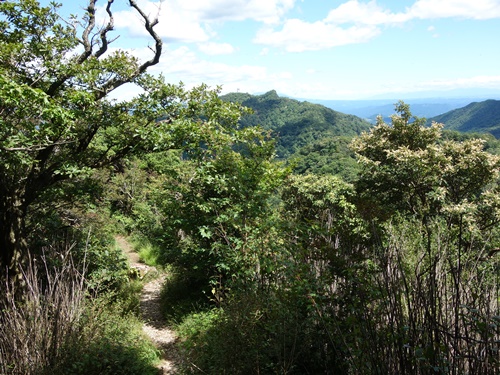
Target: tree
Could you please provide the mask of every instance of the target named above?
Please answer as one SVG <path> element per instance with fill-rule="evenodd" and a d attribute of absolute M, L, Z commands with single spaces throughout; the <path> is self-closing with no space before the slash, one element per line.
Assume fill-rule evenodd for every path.
<path fill-rule="evenodd" d="M 154 205 L 162 215 L 161 239 L 164 259 L 179 268 L 184 276 L 190 279 L 203 289 L 212 284 L 214 294 L 218 293 L 220 288 L 226 288 L 230 283 L 251 288 L 261 276 L 261 269 L 269 235 L 265 230 L 274 213 L 271 198 L 289 170 L 274 161 L 274 143 L 268 134 L 262 134 L 261 129 L 256 126 L 237 130 L 227 139 L 216 132 L 204 142 L 202 154 L 192 155 L 181 163 L 178 170 L 166 180 L 158 192 L 152 196 L 149 203 Z"/>
<path fill-rule="evenodd" d="M 109 0 L 106 5 L 107 23 L 102 27 L 96 27 L 96 0 L 89 0 L 85 15 L 79 20 L 75 17 L 68 22 L 61 20 L 57 13 L 59 5 L 53 3 L 45 8 L 34 0 L 4 1 L 0 5 L 0 269 L 16 274 L 18 265 L 29 252 L 26 233 L 30 218 L 30 210 L 35 210 L 38 204 L 53 204 L 58 201 L 56 192 L 66 183 L 78 183 L 96 169 L 113 165 L 127 155 L 177 147 L 193 147 L 202 143 L 207 131 L 207 124 L 217 124 L 221 128 L 234 126 L 241 114 L 237 106 L 219 101 L 217 90 L 211 91 L 204 85 L 187 92 L 182 85 L 167 85 L 161 77 L 154 77 L 147 73 L 148 68 L 158 63 L 162 52 L 162 41 L 154 29 L 158 20 L 149 18 L 134 0 L 127 2 L 139 15 L 153 43 L 151 59 L 142 62 L 122 50 L 111 52 L 108 48 L 113 41 L 113 1 Z M 114 100 L 109 97 L 116 89 L 131 82 L 144 90 L 131 100 Z"/>
<path fill-rule="evenodd" d="M 458 205 L 468 202 L 478 203 L 491 189 L 491 185 L 497 181 L 500 165 L 500 158 L 483 150 L 484 141 L 479 139 L 469 139 L 462 142 L 441 139 L 443 124 L 434 123 L 429 127 L 425 126 L 425 119 L 412 116 L 409 106 L 400 101 L 396 106 L 396 114 L 392 116 L 392 125 L 386 124 L 380 116 L 376 127 L 353 141 L 352 146 L 362 166 L 362 170 L 358 184 L 358 193 L 367 200 L 373 203 L 370 207 L 376 207 L 390 215 L 396 211 L 416 216 L 425 221 L 432 217 L 440 214 L 451 205 Z"/>
<path fill-rule="evenodd" d="M 496 228 L 500 222 L 500 200 L 498 189 L 500 158 L 484 151 L 484 140 L 468 139 L 461 142 L 441 138 L 442 125 L 434 123 L 431 127 L 425 127 L 425 120 L 412 116 L 408 105 L 399 101 L 391 125 L 384 123 L 380 117 L 377 126 L 354 141 L 352 145 L 363 168 L 357 186 L 362 209 L 367 217 L 383 222 L 376 237 L 381 240 L 372 255 L 381 272 L 375 285 L 382 285 L 380 292 L 391 304 L 379 306 L 387 311 L 381 315 L 387 317 L 394 347 L 388 351 L 390 373 L 418 367 L 418 373 L 448 372 L 451 367 L 453 373 L 492 373 L 498 360 L 471 353 L 488 353 L 489 340 L 497 339 L 496 326 L 486 324 L 497 312 L 498 279 L 492 276 L 499 264 L 493 255 L 498 251 L 499 234 Z M 481 322 L 478 327 L 470 327 L 473 319 Z M 413 355 L 400 349 L 404 347 L 412 348 Z"/>

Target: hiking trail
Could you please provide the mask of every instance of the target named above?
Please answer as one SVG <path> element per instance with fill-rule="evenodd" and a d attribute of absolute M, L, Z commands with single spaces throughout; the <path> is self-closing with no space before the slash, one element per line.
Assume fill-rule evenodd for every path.
<path fill-rule="evenodd" d="M 143 287 L 140 298 L 140 312 L 143 322 L 143 330 L 156 346 L 161 354 L 161 362 L 158 364 L 159 374 L 164 375 L 172 375 L 177 373 L 177 364 L 179 360 L 175 344 L 177 338 L 175 333 L 167 324 L 161 313 L 160 293 L 165 279 L 165 274 L 153 267 L 140 262 L 139 256 L 124 236 L 116 236 L 115 239 L 118 247 L 122 250 L 129 260 L 130 267 L 137 270 L 142 277 L 148 275 L 146 284 Z"/>

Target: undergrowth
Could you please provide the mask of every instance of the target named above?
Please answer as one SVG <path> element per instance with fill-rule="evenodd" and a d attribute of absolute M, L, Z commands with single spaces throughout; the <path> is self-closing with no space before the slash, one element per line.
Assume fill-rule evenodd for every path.
<path fill-rule="evenodd" d="M 140 261 L 150 266 L 157 267 L 161 267 L 162 262 L 160 260 L 161 252 L 157 245 L 151 242 L 149 239 L 142 235 L 138 234 L 134 234 L 131 238 L 131 241 L 133 245 L 135 250 L 139 255 Z"/>
<path fill-rule="evenodd" d="M 5 281 L 3 287 L 5 293 L 0 299 L 0 373 L 8 375 L 64 375 L 122 374 L 126 375 L 157 374 L 155 366 L 159 359 L 159 354 L 154 346 L 142 333 L 142 324 L 138 317 L 138 292 L 141 286 L 138 281 L 125 282 L 115 289 L 105 291 L 101 288 L 89 288 L 84 272 L 76 268 L 71 258 L 71 247 L 61 255 L 57 265 L 43 257 L 31 260 L 23 270 L 22 275 L 24 286 L 22 297 L 14 291 L 10 283 Z"/>

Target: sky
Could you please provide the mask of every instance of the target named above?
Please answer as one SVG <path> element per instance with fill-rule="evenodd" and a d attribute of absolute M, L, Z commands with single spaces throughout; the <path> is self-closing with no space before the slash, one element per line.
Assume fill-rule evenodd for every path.
<path fill-rule="evenodd" d="M 189 87 L 203 83 L 213 87 L 221 84 L 223 93 L 240 91 L 258 95 L 274 89 L 281 95 L 297 98 L 332 100 L 348 100 L 398 96 L 409 93 L 414 96 L 447 96 L 451 90 L 475 88 L 481 91 L 500 90 L 500 0 L 209 0 L 166 0 L 160 1 L 136 0 L 151 18 L 158 16 L 159 22 L 155 29 L 165 42 L 161 62 L 149 71 L 155 74 L 162 73 L 170 83 L 182 82 Z M 147 44 L 152 45 L 137 15 L 124 0 L 115 0 L 115 36 L 120 36 L 111 47 L 127 50 L 143 59 L 152 57 Z M 86 0 L 62 1 L 61 15 L 66 18 L 69 13 L 83 14 Z M 99 0 L 96 5 L 106 6 L 107 1 Z M 104 11 L 98 22 L 104 22 Z M 42 0 L 45 6 L 50 1 Z"/>

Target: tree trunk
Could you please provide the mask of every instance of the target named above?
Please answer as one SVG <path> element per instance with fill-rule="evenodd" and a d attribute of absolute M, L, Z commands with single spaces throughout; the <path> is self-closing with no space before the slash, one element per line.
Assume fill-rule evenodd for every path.
<path fill-rule="evenodd" d="M 25 233 L 25 225 L 26 207 L 22 194 L 14 194 L 3 194 L 0 198 L 0 267 L 0 274 L 2 278 L 7 277 L 14 281 L 20 276 L 20 267 L 27 257 L 28 248 Z"/>

